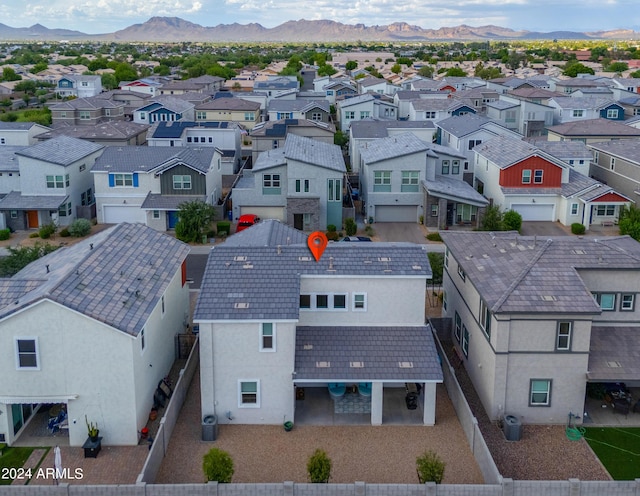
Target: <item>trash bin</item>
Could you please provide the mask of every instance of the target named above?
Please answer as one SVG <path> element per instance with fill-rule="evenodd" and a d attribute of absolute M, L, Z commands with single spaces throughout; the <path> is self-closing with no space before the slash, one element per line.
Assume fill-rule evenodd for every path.
<path fill-rule="evenodd" d="M 512 415 L 506 415 L 503 420 L 503 432 L 507 440 L 512 441 L 519 441 L 521 438 L 522 425 L 519 419 Z"/>
<path fill-rule="evenodd" d="M 229 210 L 227 216 L 228 214 L 228 219 L 229 221 L 233 221 L 233 211 L 231 210 Z"/>
<path fill-rule="evenodd" d="M 202 441 L 216 441 L 218 434 L 218 424 L 216 415 L 208 415 L 203 417 L 202 424 Z"/>

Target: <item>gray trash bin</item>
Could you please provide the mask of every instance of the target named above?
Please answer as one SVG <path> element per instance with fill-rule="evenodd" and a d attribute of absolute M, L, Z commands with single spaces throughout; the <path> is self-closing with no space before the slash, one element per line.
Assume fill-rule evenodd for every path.
<path fill-rule="evenodd" d="M 516 417 L 512 415 L 506 415 L 503 420 L 503 432 L 507 440 L 512 441 L 519 441 L 521 438 L 522 425 L 520 420 Z"/>
<path fill-rule="evenodd" d="M 218 434 L 218 423 L 216 415 L 208 415 L 203 418 L 202 423 L 202 441 L 216 441 Z"/>

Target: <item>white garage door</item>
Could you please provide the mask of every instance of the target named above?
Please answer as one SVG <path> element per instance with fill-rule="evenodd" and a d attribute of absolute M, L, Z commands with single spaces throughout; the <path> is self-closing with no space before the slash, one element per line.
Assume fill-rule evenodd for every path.
<path fill-rule="evenodd" d="M 554 221 L 555 204 L 511 204 L 511 208 L 521 214 L 523 221 Z"/>
<path fill-rule="evenodd" d="M 389 206 L 375 206 L 375 222 L 417 222 L 418 219 L 417 214 L 418 207 L 414 205 L 393 205 Z"/>
<path fill-rule="evenodd" d="M 240 214 L 253 214 L 257 215 L 261 219 L 276 219 L 284 222 L 284 207 L 267 207 L 263 206 L 259 207 L 244 206 L 240 208 Z"/>
<path fill-rule="evenodd" d="M 106 205 L 102 208 L 104 209 L 104 223 L 109 224 L 115 224 L 123 222 L 135 223 L 137 222 L 142 223 L 146 223 L 146 212 L 140 208 L 140 206 L 111 205 L 111 206 Z"/>

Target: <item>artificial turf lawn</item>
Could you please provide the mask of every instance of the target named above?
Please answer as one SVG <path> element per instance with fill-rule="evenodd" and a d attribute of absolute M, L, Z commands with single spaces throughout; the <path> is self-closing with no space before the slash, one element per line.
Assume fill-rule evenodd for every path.
<path fill-rule="evenodd" d="M 591 427 L 585 429 L 584 437 L 614 480 L 633 480 L 640 477 L 640 428 Z"/>
<path fill-rule="evenodd" d="M 0 456 L 0 473 L 3 468 L 18 468 L 22 467 L 30 455 L 33 451 L 33 448 L 27 447 L 8 447 L 4 448 L 2 456 Z M 0 477 L 0 485 L 8 485 L 13 481 L 10 479 Z"/>

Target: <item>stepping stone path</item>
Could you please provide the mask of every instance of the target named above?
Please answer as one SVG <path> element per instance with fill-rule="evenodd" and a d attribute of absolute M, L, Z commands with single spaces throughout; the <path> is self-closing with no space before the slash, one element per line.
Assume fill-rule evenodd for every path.
<path fill-rule="evenodd" d="M 34 449 L 33 451 L 24 464 L 23 467 L 25 470 L 32 469 L 32 475 L 35 475 L 38 466 L 43 458 L 48 451 L 45 449 Z M 22 479 L 17 479 L 12 482 L 12 485 L 26 485 L 30 479 L 26 477 Z"/>

